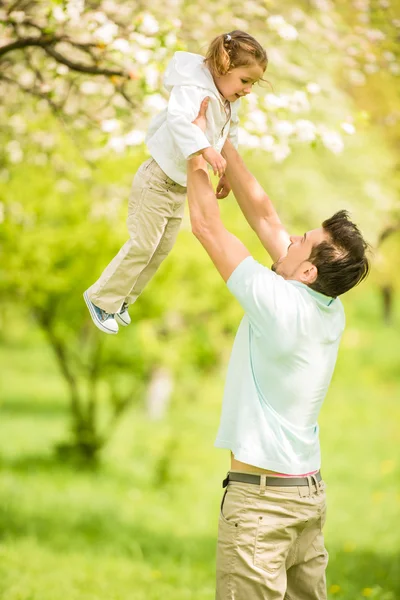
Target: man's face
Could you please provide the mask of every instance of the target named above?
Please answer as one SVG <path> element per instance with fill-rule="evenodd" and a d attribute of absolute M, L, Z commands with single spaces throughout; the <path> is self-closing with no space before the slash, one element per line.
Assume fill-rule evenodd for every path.
<path fill-rule="evenodd" d="M 324 241 L 329 241 L 329 236 L 322 227 L 307 232 L 302 236 L 290 236 L 290 243 L 286 254 L 278 259 L 272 266 L 272 270 L 286 279 L 296 280 L 306 284 L 313 283 L 316 279 L 318 274 L 316 267 L 309 262 L 308 259 L 312 251 L 313 247 L 318 245 Z"/>
<path fill-rule="evenodd" d="M 252 92 L 252 86 L 263 76 L 263 69 L 257 64 L 234 68 L 225 75 L 223 76 L 214 78 L 216 85 L 223 97 L 230 102 L 234 102 L 240 97 L 247 95 Z"/>

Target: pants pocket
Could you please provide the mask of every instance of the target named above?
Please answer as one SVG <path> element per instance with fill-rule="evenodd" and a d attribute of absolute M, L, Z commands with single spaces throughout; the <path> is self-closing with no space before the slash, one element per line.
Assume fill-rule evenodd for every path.
<path fill-rule="evenodd" d="M 287 556 L 291 543 L 291 539 L 289 534 L 284 527 L 269 520 L 259 515 L 254 550 L 254 565 L 259 568 L 270 573 L 275 573 L 285 565 Z"/>

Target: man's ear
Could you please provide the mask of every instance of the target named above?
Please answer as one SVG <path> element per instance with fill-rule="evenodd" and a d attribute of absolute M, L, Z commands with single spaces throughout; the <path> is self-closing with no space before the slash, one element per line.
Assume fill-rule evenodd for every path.
<path fill-rule="evenodd" d="M 301 282 L 307 285 L 311 284 L 315 282 L 318 276 L 318 271 L 317 267 L 310 262 L 306 261 L 305 261 L 300 277 Z"/>

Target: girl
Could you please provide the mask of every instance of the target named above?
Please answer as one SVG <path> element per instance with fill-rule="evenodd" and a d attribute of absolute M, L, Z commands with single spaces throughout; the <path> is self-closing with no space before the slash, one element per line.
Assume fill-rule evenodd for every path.
<path fill-rule="evenodd" d="M 261 78 L 267 66 L 267 56 L 265 51 L 253 37 L 244 32 L 236 30 L 217 37 L 212 41 L 205 58 L 199 55 L 185 52 L 176 52 L 165 73 L 164 84 L 170 94 L 168 107 L 151 121 L 145 141 L 152 157 L 141 165 L 134 179 L 129 201 L 127 222 L 130 238 L 92 286 L 83 295 L 95 325 L 105 333 L 114 334 L 118 333 L 118 323 L 125 326 L 131 322 L 127 307 L 134 302 L 170 251 L 175 241 L 183 215 L 186 190 L 186 162 L 192 155 L 200 153 L 220 178 L 217 188 L 217 198 L 225 198 L 231 189 L 224 174 L 225 162 L 220 153 L 227 137 L 237 146 L 238 111 L 240 98 L 250 93 L 253 84 Z M 207 126 L 205 133 L 191 123 L 198 113 L 201 102 L 208 95 Z"/>

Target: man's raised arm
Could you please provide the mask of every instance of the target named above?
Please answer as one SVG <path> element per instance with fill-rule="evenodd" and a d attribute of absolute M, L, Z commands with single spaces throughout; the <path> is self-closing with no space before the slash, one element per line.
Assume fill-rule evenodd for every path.
<path fill-rule="evenodd" d="M 226 174 L 236 199 L 245 217 L 274 261 L 285 255 L 290 242 L 289 235 L 282 224 L 270 199 L 256 179 L 248 170 L 239 154 L 230 141 L 226 140 L 222 153 L 227 162 Z"/>

